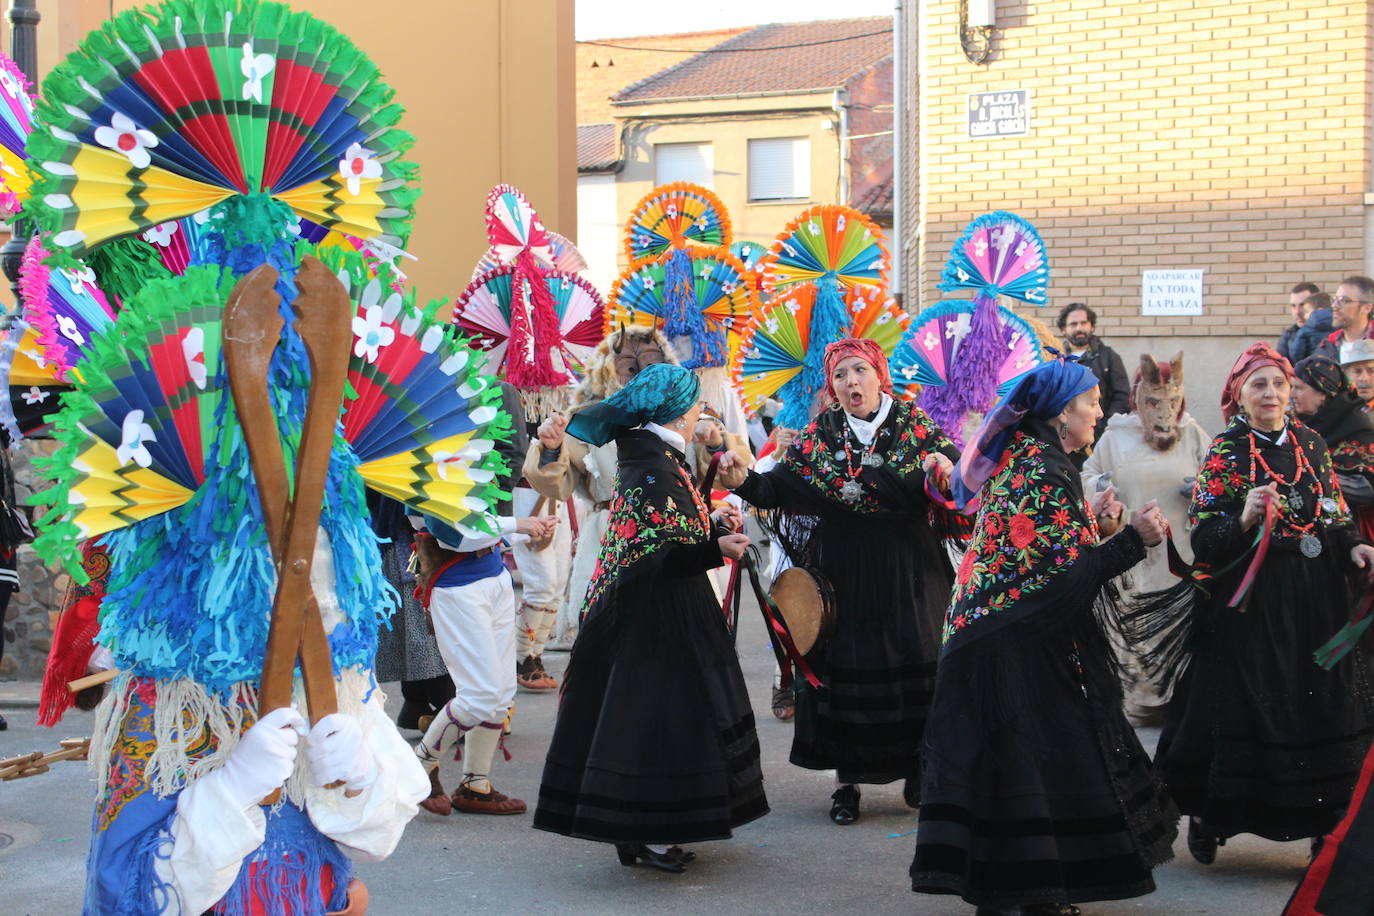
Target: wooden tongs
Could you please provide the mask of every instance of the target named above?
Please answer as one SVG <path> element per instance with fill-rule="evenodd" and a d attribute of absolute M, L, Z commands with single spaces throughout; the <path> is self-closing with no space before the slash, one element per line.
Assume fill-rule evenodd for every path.
<path fill-rule="evenodd" d="M 295 327 L 309 355 L 311 383 L 296 461 L 294 494 L 288 489 L 286 465 L 277 420 L 269 395 L 269 365 L 284 325 L 275 285 L 280 275 L 271 265 L 262 265 L 238 281 L 227 302 L 222 325 L 222 341 L 230 388 L 249 455 L 277 573 L 277 581 L 259 693 L 258 715 L 292 703 L 294 669 L 299 658 L 311 724 L 338 711 L 330 649 L 311 583 L 311 571 L 331 451 L 345 386 L 352 331 L 353 306 L 346 290 L 322 261 L 306 256 L 296 277 Z M 280 788 L 263 800 L 262 804 L 276 804 Z"/>

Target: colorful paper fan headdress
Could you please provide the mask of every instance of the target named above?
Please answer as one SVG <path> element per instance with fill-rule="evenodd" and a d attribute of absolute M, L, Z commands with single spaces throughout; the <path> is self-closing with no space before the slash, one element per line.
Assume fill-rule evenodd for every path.
<path fill-rule="evenodd" d="M 634 209 L 626 225 L 625 246 L 631 263 L 615 282 L 604 328 L 607 334 L 623 324 L 658 325 L 671 341 L 689 341 L 690 351 L 677 353 L 686 368 L 724 367 L 728 360 L 730 329 L 749 315 L 757 303 L 750 271 L 728 250 L 733 238 L 727 213 L 717 196 L 705 187 L 683 182 L 655 187 Z"/>
<path fill-rule="evenodd" d="M 930 316 L 930 320 L 946 322 L 944 332 L 959 335 L 958 359 L 944 369 L 944 385 L 930 381 L 922 398 L 922 407 L 960 445 L 964 418 L 971 412 L 984 412 L 990 407 L 998 389 L 1010 380 L 1009 372 L 1027 371 L 1040 361 L 1037 346 L 1034 361 L 1026 363 L 1010 355 L 1016 335 L 1024 333 L 1025 321 L 1009 321 L 1007 307 L 999 307 L 997 298 L 1003 296 L 1037 305 L 1046 304 L 1049 278 L 1048 260 L 1042 239 L 1031 223 L 1011 213 L 1000 211 L 977 217 L 954 244 L 938 288 L 950 292 L 972 292 L 972 303 L 946 303 L 953 311 Z M 918 361 L 929 323 L 919 321 L 921 340 L 902 351 L 907 362 Z M 936 360 L 934 348 L 925 348 L 925 357 Z M 903 369 L 894 366 L 894 376 Z"/>
<path fill-rule="evenodd" d="M 924 310 L 912 319 L 889 363 L 895 388 L 900 390 L 923 386 L 947 386 L 959 363 L 966 358 L 962 350 L 971 332 L 976 308 L 972 302 L 948 301 L 938 303 Z M 1019 377 L 1042 362 L 1041 346 L 1034 328 L 1025 319 L 1007 307 L 998 307 L 997 315 L 1006 344 L 994 378 L 996 395 L 1003 395 Z"/>
<path fill-rule="evenodd" d="M 822 363 L 826 342 L 819 341 L 812 335 L 812 323 L 820 296 L 817 284 L 798 284 L 760 308 L 746 323 L 732 362 L 732 377 L 750 412 L 757 412 L 767 398 L 780 396 L 785 404 L 809 407 L 826 388 Z M 850 337 L 872 338 L 889 358 L 901 339 L 910 318 L 879 289 L 869 286 L 854 286 L 845 293 L 846 320 L 835 332 L 834 340 Z M 898 396 L 910 397 L 911 392 L 898 387 Z"/>
<path fill-rule="evenodd" d="M 100 288 L 94 271 L 79 262 L 76 267 L 50 267 L 43 261 L 49 256 L 38 235 L 30 241 L 22 261 L 20 275 L 20 294 L 27 319 L 37 332 L 38 348 L 54 366 L 56 380 L 63 381 L 92 345 L 94 338 L 104 334 L 114 322 L 117 308 Z"/>
<path fill-rule="evenodd" d="M 885 294 L 888 256 L 881 230 L 859 211 L 836 204 L 809 208 L 787 226 L 753 268 L 766 292 L 775 297 L 767 308 L 796 290 L 800 296 L 785 299 L 793 309 L 805 301 L 807 310 L 806 335 L 792 344 L 792 358 L 802 362 L 786 371 L 798 373 L 782 394 L 785 403 L 776 422 L 788 427 L 801 428 L 809 423 L 816 392 L 825 390 L 823 355 L 826 345 L 850 335 L 853 327 L 854 290 L 865 290 L 869 295 L 857 301 L 887 303 Z M 890 354 L 897 343 L 895 338 L 884 349 Z M 746 368 L 738 378 L 759 374 Z M 750 318 L 751 326 L 760 319 Z"/>
<path fill-rule="evenodd" d="M 26 140 L 31 130 L 35 107 L 26 77 L 10 58 L 0 54 L 0 211 L 9 214 L 17 213 L 29 194 L 30 178 L 28 167 L 24 164 Z"/>
<path fill-rule="evenodd" d="M 455 303 L 452 322 L 475 336 L 476 345 L 488 352 L 487 371 L 500 376 L 516 388 L 528 413 L 541 413 L 558 405 L 555 393 L 570 385 L 583 360 L 600 340 L 603 302 L 593 286 L 560 265 L 586 264 L 567 240 L 548 232 L 525 196 L 511 185 L 497 185 L 487 197 L 486 220 L 490 247 L 482 262 L 495 261 L 495 266 L 476 275 Z"/>
<path fill-rule="evenodd" d="M 32 191 L 38 224 L 52 236 L 48 247 L 78 257 L 104 241 L 132 234 L 202 211 L 233 195 L 268 195 L 326 228 L 403 247 L 417 194 L 414 166 L 399 159 L 412 138 L 393 127 L 401 112 L 375 66 L 347 38 L 321 21 L 280 4 L 247 0 L 170 0 L 160 6 L 123 13 L 106 22 L 44 80 L 37 123 L 26 147 L 37 174 Z"/>

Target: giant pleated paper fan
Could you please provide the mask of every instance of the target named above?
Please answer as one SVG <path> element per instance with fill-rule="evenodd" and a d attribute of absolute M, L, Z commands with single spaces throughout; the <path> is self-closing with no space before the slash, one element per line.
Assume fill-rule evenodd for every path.
<path fill-rule="evenodd" d="M 1044 244 L 1034 226 L 1020 216 L 1004 211 L 998 211 L 975 218 L 955 243 L 942 274 L 940 290 L 989 296 L 1004 295 L 1037 305 L 1046 305 L 1049 279 L 1048 260 Z"/>
<path fill-rule="evenodd" d="M 464 334 L 471 335 L 471 345 L 485 352 L 485 372 L 503 378 L 508 361 L 513 290 L 520 277 L 514 266 L 500 266 L 478 276 L 455 302 L 452 320 Z M 603 301 L 592 283 L 574 274 L 560 271 L 548 271 L 537 282 L 543 282 L 553 298 L 558 319 L 559 341 L 555 363 L 580 375 L 583 363 L 603 338 Z M 533 338 L 526 336 L 527 346 L 533 346 Z M 532 359 L 531 353 L 521 359 Z"/>
<path fill-rule="evenodd" d="M 626 251 L 632 265 L 644 260 L 658 257 L 676 248 L 692 247 L 713 248 L 730 245 L 732 240 L 730 222 L 726 211 L 719 198 L 711 191 L 701 186 L 685 182 L 677 182 L 655 188 L 638 203 L 627 222 L 625 240 Z"/>
<path fill-rule="evenodd" d="M 882 232 L 867 216 L 852 208 L 836 205 L 822 205 L 808 209 L 786 227 L 754 269 L 762 276 L 765 289 L 771 293 L 781 292 L 798 284 L 810 282 L 834 282 L 845 289 L 860 286 L 884 287 L 887 281 L 888 254 Z"/>
<path fill-rule="evenodd" d="M 344 35 L 313 17 L 280 4 L 250 0 L 171 0 L 158 6 L 119 14 L 93 33 L 47 77 L 27 151 L 39 172 L 32 193 L 33 213 L 56 249 L 77 257 L 106 240 L 133 234 L 202 211 L 232 195 L 266 193 L 326 228 L 403 247 L 413 210 L 415 168 L 399 158 L 412 139 L 394 127 L 401 113 L 375 67 Z"/>
<path fill-rule="evenodd" d="M 44 261 L 48 254 L 40 237 L 36 236 L 29 243 L 21 263 L 19 287 L 26 317 L 36 331 L 39 350 L 54 367 L 56 380 L 63 381 L 93 343 L 94 338 L 105 333 L 114 322 L 117 309 L 99 286 L 94 271 L 80 263 L 73 267 L 49 267 Z"/>
<path fill-rule="evenodd" d="M 821 365 L 825 345 L 849 337 L 872 338 L 890 357 L 907 327 L 909 316 L 877 288 L 858 286 L 847 291 L 844 301 L 845 320 L 817 341 L 812 321 L 819 292 L 815 284 L 802 284 L 775 298 L 755 312 L 745 324 L 731 361 L 732 378 L 749 413 L 756 413 L 767 399 L 782 395 L 785 402 L 797 401 L 799 405 L 810 405 L 824 385 L 823 374 L 811 370 Z M 909 396 L 909 392 L 898 391 L 898 396 Z"/>
<path fill-rule="evenodd" d="M 973 302 L 943 301 L 927 308 L 914 317 L 889 362 L 895 388 L 907 388 L 914 386 L 943 386 L 949 383 L 962 348 L 972 328 L 976 307 Z M 1006 342 L 995 370 L 995 384 L 998 395 L 1004 394 L 1018 378 L 1043 362 L 1039 339 L 1030 324 L 1010 309 L 1002 305 L 996 312 Z"/>
<path fill-rule="evenodd" d="M 17 213 L 28 196 L 31 179 L 25 161 L 25 144 L 32 127 L 34 105 L 26 77 L 10 58 L 0 54 L 0 212 Z"/>
<path fill-rule="evenodd" d="M 575 271 L 586 268 L 586 261 L 568 239 L 545 228 L 537 213 L 524 194 L 511 185 L 503 184 L 493 188 L 488 196 L 485 217 L 490 248 L 477 269 L 482 272 L 493 267 L 516 263 L 521 252 L 529 250 L 539 268 Z M 484 269 L 481 265 L 489 261 L 491 265 Z"/>
<path fill-rule="evenodd" d="M 604 334 L 624 325 L 662 327 L 670 337 L 679 336 L 678 326 L 693 326 L 692 341 L 705 352 L 678 355 L 689 369 L 705 365 L 724 365 L 728 356 L 727 334 L 751 314 L 757 306 L 747 269 L 724 249 L 697 249 L 693 248 L 629 268 L 616 280 L 605 313 Z M 670 295 L 674 283 L 680 285 L 679 296 Z M 681 303 L 682 314 L 676 314 L 676 303 Z M 675 275 L 680 263 L 682 270 L 681 278 Z"/>

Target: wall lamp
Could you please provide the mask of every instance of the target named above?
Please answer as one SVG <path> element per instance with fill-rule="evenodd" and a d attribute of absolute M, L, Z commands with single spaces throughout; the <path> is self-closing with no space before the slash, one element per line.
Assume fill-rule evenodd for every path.
<path fill-rule="evenodd" d="M 996 0 L 960 0 L 960 24 L 959 28 L 960 40 L 965 56 L 972 64 L 984 64 L 990 56 L 992 37 L 995 28 Z"/>

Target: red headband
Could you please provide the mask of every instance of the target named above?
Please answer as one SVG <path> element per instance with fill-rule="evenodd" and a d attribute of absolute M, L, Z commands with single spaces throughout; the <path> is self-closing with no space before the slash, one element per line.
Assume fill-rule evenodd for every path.
<path fill-rule="evenodd" d="M 1293 371 L 1290 362 L 1267 343 L 1257 342 L 1246 349 L 1236 361 L 1229 373 L 1223 391 L 1221 405 L 1224 419 L 1228 422 L 1240 411 L 1239 394 L 1244 383 L 1252 373 L 1259 369 L 1272 366 L 1280 369 L 1286 378 L 1292 381 Z"/>
<path fill-rule="evenodd" d="M 825 391 L 834 402 L 839 400 L 833 388 L 832 378 L 836 366 L 845 359 L 856 356 L 862 358 L 872 366 L 878 374 L 881 390 L 889 395 L 893 395 L 893 387 L 886 357 L 879 345 L 873 340 L 865 338 L 847 338 L 829 344 L 824 351 Z"/>

